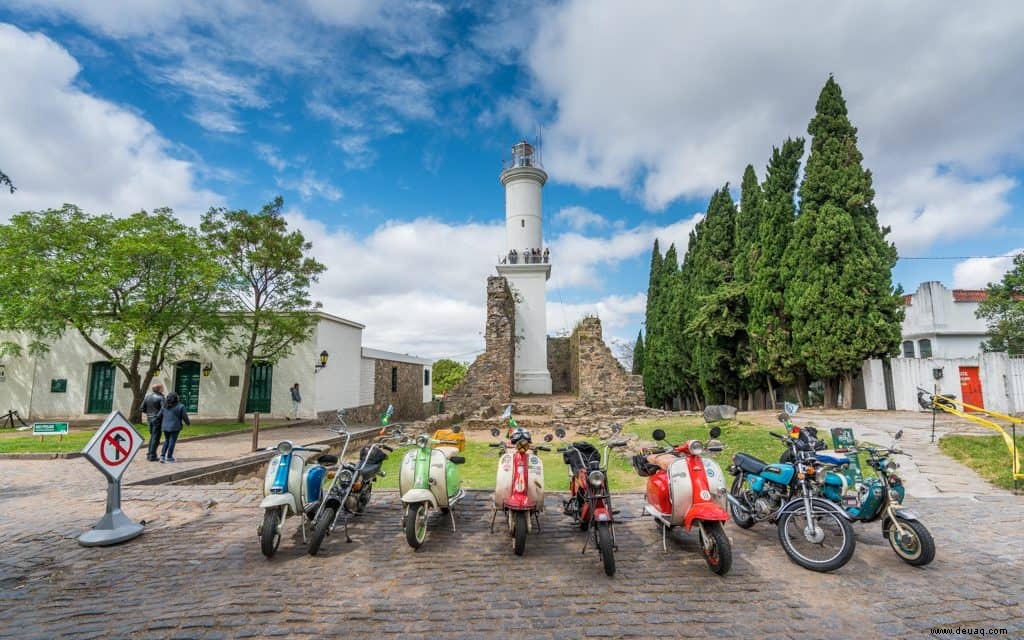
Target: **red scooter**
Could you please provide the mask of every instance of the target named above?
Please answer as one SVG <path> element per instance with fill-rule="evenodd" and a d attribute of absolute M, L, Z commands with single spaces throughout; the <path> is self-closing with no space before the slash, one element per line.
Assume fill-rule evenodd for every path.
<path fill-rule="evenodd" d="M 535 450 L 550 451 L 550 447 L 543 445 L 533 445 L 530 433 L 527 429 L 517 426 L 509 411 L 505 410 L 509 425 L 507 439 L 489 446 L 501 448 L 494 497 L 494 509 L 491 522 L 491 533 L 499 508 L 505 514 L 515 554 L 524 555 L 527 533 L 535 528 L 540 531 L 539 514 L 544 510 L 544 492 L 543 465 Z M 497 428 L 490 430 L 493 436 L 499 436 L 501 432 Z M 553 438 L 549 433 L 544 440 L 550 442 Z"/>
<path fill-rule="evenodd" d="M 719 427 L 713 427 L 710 432 L 711 440 L 706 444 L 698 440 L 690 440 L 678 445 L 643 450 L 641 454 L 633 457 L 632 462 L 639 475 L 648 478 L 644 514 L 653 516 L 662 529 L 663 548 L 667 551 L 666 536 L 669 529 L 680 526 L 689 531 L 695 522 L 698 526 L 699 539 L 706 563 L 715 574 L 725 575 L 731 567 L 732 557 L 731 546 L 722 526 L 729 518 L 726 508 L 726 496 L 725 477 L 719 465 L 710 459 L 701 457 L 705 452 L 716 453 L 723 449 L 722 443 L 714 439 L 722 433 Z M 654 441 L 665 441 L 666 433 L 658 428 L 653 433 Z"/>

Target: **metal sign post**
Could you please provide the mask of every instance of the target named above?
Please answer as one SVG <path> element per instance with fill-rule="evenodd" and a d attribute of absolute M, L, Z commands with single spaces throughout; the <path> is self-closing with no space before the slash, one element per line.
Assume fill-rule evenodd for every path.
<path fill-rule="evenodd" d="M 142 438 L 127 419 L 117 410 L 110 414 L 82 452 L 85 457 L 105 475 L 108 481 L 106 508 L 106 513 L 93 528 L 78 537 L 78 542 L 84 546 L 107 546 L 135 538 L 143 532 L 145 524 L 132 521 L 121 511 L 121 478 L 124 472 L 142 445 Z"/>

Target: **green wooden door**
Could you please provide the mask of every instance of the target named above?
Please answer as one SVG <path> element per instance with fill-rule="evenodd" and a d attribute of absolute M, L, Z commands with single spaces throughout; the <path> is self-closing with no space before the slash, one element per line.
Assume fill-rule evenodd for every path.
<path fill-rule="evenodd" d="M 250 386 L 246 406 L 246 412 L 251 413 L 256 412 L 269 413 L 271 408 L 272 374 L 272 365 L 268 363 L 257 363 L 252 366 Z"/>
<path fill-rule="evenodd" d="M 97 414 L 110 413 L 112 409 L 115 371 L 114 366 L 108 362 L 98 362 L 91 364 L 86 413 Z"/>
<path fill-rule="evenodd" d="M 174 391 L 178 394 L 180 401 L 185 407 L 187 412 L 192 413 L 197 413 L 198 409 L 200 374 L 200 363 L 192 361 L 185 361 L 176 365 L 175 376 Z"/>

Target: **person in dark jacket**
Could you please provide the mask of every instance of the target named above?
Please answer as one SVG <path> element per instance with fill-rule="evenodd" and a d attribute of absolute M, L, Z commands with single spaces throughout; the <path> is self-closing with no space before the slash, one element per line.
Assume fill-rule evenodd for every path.
<path fill-rule="evenodd" d="M 190 425 L 190 421 L 184 406 L 180 402 L 177 393 L 171 392 L 166 397 L 163 407 L 160 412 L 161 426 L 165 440 L 160 458 L 160 462 L 177 462 L 173 456 L 175 444 L 184 424 Z"/>
<path fill-rule="evenodd" d="M 143 401 L 141 407 L 141 411 L 147 414 L 150 437 L 148 443 L 147 460 L 152 461 L 157 461 L 157 451 L 160 444 L 162 430 L 159 415 L 164 403 L 163 387 L 159 383 L 152 386 L 152 393 L 148 394 Z"/>

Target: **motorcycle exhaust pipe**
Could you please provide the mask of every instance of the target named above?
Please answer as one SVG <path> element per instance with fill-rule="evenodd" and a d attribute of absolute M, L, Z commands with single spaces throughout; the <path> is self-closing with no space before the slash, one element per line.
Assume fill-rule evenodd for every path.
<path fill-rule="evenodd" d="M 751 514 L 751 509 L 746 506 L 730 493 L 726 493 L 725 495 L 728 502 L 732 505 L 739 509 L 746 514 Z"/>

